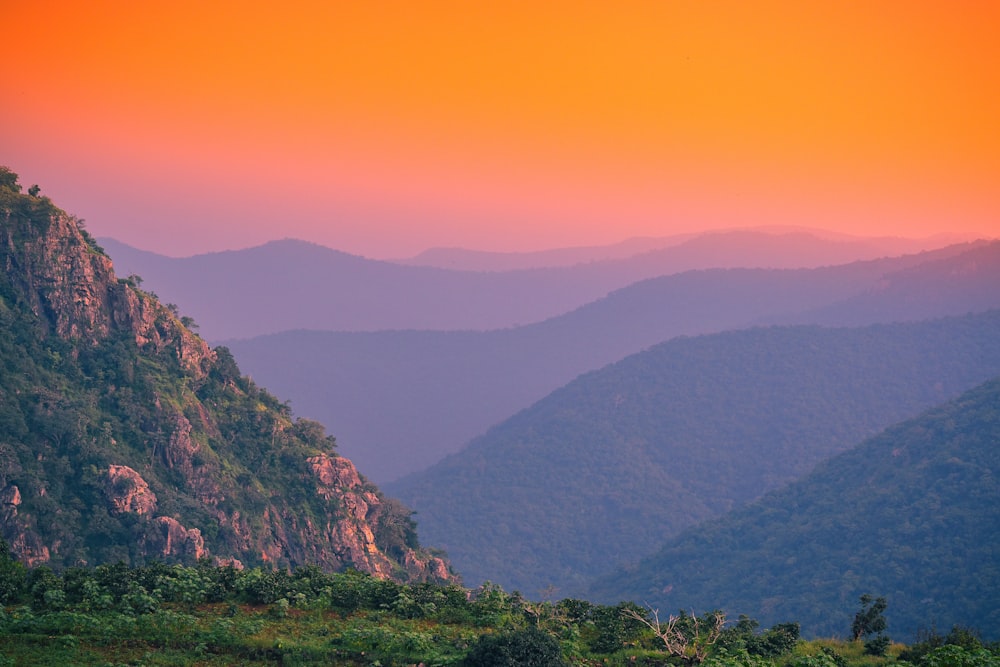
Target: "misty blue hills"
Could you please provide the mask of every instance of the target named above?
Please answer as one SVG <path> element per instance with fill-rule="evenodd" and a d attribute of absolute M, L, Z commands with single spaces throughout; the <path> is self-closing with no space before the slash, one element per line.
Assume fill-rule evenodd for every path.
<path fill-rule="evenodd" d="M 897 237 L 859 237 L 804 227 L 782 226 L 763 226 L 750 228 L 721 229 L 710 232 L 677 234 L 665 237 L 635 237 L 607 245 L 560 248 L 523 252 L 497 252 L 448 247 L 429 248 L 415 256 L 392 261 L 401 264 L 473 271 L 506 271 L 522 269 L 571 266 L 584 263 L 626 259 L 637 260 L 639 255 L 645 255 L 641 261 L 654 264 L 654 273 L 673 262 L 680 262 L 676 269 L 762 266 L 793 268 L 821 266 L 879 257 L 915 253 L 975 239 L 961 234 L 944 234 L 922 239 L 909 239 Z M 759 239 L 762 235 L 777 237 L 768 240 L 769 251 L 739 241 Z M 683 251 L 658 252 L 681 245 Z M 781 254 L 781 244 L 791 254 Z"/>
<path fill-rule="evenodd" d="M 637 599 L 662 609 L 722 607 L 732 614 L 746 614 L 764 623 L 796 618 L 807 636 L 836 636 L 846 626 L 848 610 L 861 593 L 875 591 L 887 597 L 889 627 L 894 637 L 915 637 L 921 631 L 958 625 L 980 629 L 990 637 L 1000 636 L 1000 557 L 997 545 L 1000 519 L 1000 378 L 996 378 L 916 417 L 896 425 L 816 467 L 811 473 L 720 519 L 684 531 L 655 554 L 601 579 L 589 592 L 597 600 Z"/>
<path fill-rule="evenodd" d="M 489 330 L 528 324 L 562 314 L 639 280 L 696 269 L 719 268 L 809 268 L 902 254 L 898 249 L 922 245 L 906 239 L 825 239 L 804 231 L 770 233 L 741 230 L 698 235 L 672 246 L 640 252 L 627 257 L 517 270 L 454 270 L 428 266 L 413 266 L 365 258 L 290 238 L 247 249 L 173 258 L 135 249 L 111 239 L 99 239 L 123 275 L 137 273 L 164 301 L 175 303 L 198 322 L 203 336 L 211 340 L 245 338 L 292 329 L 359 331 L 395 329 L 448 330 Z"/>
<path fill-rule="evenodd" d="M 717 269 L 695 270 L 639 281 L 572 311 L 531 325 L 488 331 L 384 331 L 366 332 L 288 331 L 254 338 L 220 341 L 231 349 L 246 372 L 290 401 L 298 413 L 325 423 L 337 431 L 341 449 L 378 482 L 386 482 L 424 468 L 460 448 L 472 438 L 578 376 L 670 338 L 772 323 L 820 323 L 830 325 L 856 325 L 897 320 L 915 320 L 1000 307 L 1000 244 L 953 246 L 932 252 L 811 269 Z M 937 280 L 936 289 L 928 289 L 928 280 Z"/>
<path fill-rule="evenodd" d="M 494 427 L 436 465 L 384 487 L 417 511 L 422 538 L 446 550 L 469 584 L 489 580 L 534 596 L 553 585 L 561 596 L 584 596 L 591 578 L 647 555 L 684 529 L 720 515 L 806 474 L 819 462 L 852 447 L 881 430 L 1000 374 L 1000 310 L 986 313 L 919 322 L 836 328 L 809 326 L 762 327 L 693 337 L 678 337 L 580 377 Z"/>

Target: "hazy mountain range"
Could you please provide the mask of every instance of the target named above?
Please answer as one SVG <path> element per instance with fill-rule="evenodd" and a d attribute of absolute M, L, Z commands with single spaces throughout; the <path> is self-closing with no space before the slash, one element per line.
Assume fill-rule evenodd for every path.
<path fill-rule="evenodd" d="M 765 621 L 801 620 L 808 635 L 843 626 L 835 616 L 862 592 L 884 593 L 897 602 L 892 618 L 910 632 L 920 623 L 997 623 L 997 425 L 1000 355 L 1000 242 L 974 242 L 907 255 L 860 260 L 898 240 L 835 239 L 802 232 L 738 231 L 512 257 L 448 251 L 411 261 L 534 269 L 466 271 L 378 262 L 295 241 L 184 259 L 165 258 L 104 240 L 126 278 L 115 277 L 108 257 L 77 223 L 36 192 L 23 195 L 7 169 L 2 184 L 0 372 L 0 529 L 18 557 L 33 565 L 214 557 L 223 562 L 353 566 L 390 578 L 449 581 L 449 562 L 420 548 L 409 509 L 383 495 L 336 452 L 320 424 L 294 418 L 285 398 L 302 414 L 325 420 L 365 472 L 388 477 L 410 472 L 388 486 L 417 507 L 424 541 L 448 548 L 470 586 L 487 579 L 527 592 L 639 601 L 752 614 Z M 240 372 L 228 349 L 212 349 L 185 325 L 191 314 L 215 342 L 225 330 L 243 335 L 228 342 L 247 370 L 279 393 L 278 399 Z M 908 423 L 891 425 L 965 392 L 971 392 Z"/>
<path fill-rule="evenodd" d="M 842 325 L 917 319 L 979 311 L 1000 305 L 1000 243 L 954 246 L 923 254 L 814 269 L 781 270 L 743 269 L 693 271 L 641 281 L 573 311 L 533 325 L 487 332 L 388 331 L 374 332 L 293 331 L 250 339 L 225 341 L 247 372 L 288 399 L 298 413 L 319 420 L 337 432 L 341 448 L 377 481 L 384 482 L 425 467 L 460 448 L 473 437 L 583 373 L 670 338 L 776 322 L 817 323 Z"/>
<path fill-rule="evenodd" d="M 611 245 L 560 248 L 529 252 L 497 252 L 470 250 L 461 248 L 432 248 L 412 257 L 392 261 L 401 264 L 473 271 L 505 271 L 536 268 L 568 266 L 584 263 L 626 259 L 645 253 L 647 261 L 667 260 L 678 261 L 681 268 L 708 268 L 760 266 L 765 267 L 805 267 L 844 263 L 856 260 L 915 253 L 972 240 L 974 237 L 952 234 L 941 234 L 921 240 L 895 237 L 859 237 L 802 227 L 769 226 L 747 229 L 681 234 L 662 237 L 635 237 Z M 792 256 L 775 254 L 779 249 L 776 245 L 769 254 L 752 257 L 739 242 L 745 232 L 786 237 Z M 684 251 L 667 253 L 655 252 L 682 245 Z"/>
<path fill-rule="evenodd" d="M 765 624 L 795 618 L 807 636 L 834 636 L 844 631 L 852 604 L 866 591 L 887 596 L 889 627 L 893 637 L 916 637 L 919 631 L 958 625 L 982 629 L 986 637 L 997 637 L 1000 626 L 1000 563 L 996 543 L 1000 521 L 1000 378 L 996 378 L 943 405 L 896 426 L 817 466 L 810 474 L 723 518 L 691 528 L 642 562 L 601 579 L 590 594 L 602 600 L 639 599 L 662 609 L 723 607 L 733 614 L 747 614 Z"/>
<path fill-rule="evenodd" d="M 609 292 L 647 278 L 706 268 L 795 268 L 828 265 L 886 255 L 883 247 L 863 241 L 824 240 L 807 233 L 772 234 L 761 232 L 736 231 L 698 236 L 674 246 L 623 258 L 565 266 L 506 271 L 458 271 L 422 266 L 407 266 L 355 256 L 299 240 L 276 241 L 250 249 L 174 258 L 137 250 L 110 239 L 100 239 L 122 275 L 137 274 L 166 302 L 175 303 L 199 324 L 202 335 L 211 340 L 248 337 L 294 329 L 357 331 L 396 329 L 455 330 L 488 330 L 527 324 L 564 313 L 603 296 Z"/>
<path fill-rule="evenodd" d="M 859 328 L 766 327 L 672 340 L 580 377 L 494 427 L 442 462 L 385 487 L 417 511 L 422 536 L 447 550 L 469 584 L 488 579 L 534 596 L 551 584 L 563 595 L 583 596 L 590 578 L 649 553 L 682 529 L 728 511 L 808 472 L 818 462 L 853 446 L 879 430 L 1000 374 L 1000 310 L 982 314 L 922 322 L 879 325 Z"/>

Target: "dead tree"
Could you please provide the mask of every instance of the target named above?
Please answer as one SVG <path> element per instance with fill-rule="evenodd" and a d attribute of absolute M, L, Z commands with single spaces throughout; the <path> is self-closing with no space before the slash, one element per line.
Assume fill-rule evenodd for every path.
<path fill-rule="evenodd" d="M 658 611 L 647 604 L 648 614 L 641 614 L 630 608 L 623 609 L 624 615 L 639 621 L 648 627 L 663 643 L 669 655 L 679 657 L 693 664 L 701 663 L 706 659 L 711 647 L 719 639 L 725 624 L 725 614 L 720 611 L 711 612 L 700 618 L 693 613 L 689 616 L 681 612 L 680 616 L 670 615 L 665 623 L 661 623 L 658 616 Z M 648 617 L 652 614 L 652 620 Z"/>

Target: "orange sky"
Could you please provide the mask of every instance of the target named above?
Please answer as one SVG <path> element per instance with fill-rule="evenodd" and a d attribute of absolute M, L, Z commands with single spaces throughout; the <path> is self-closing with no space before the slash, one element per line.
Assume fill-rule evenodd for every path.
<path fill-rule="evenodd" d="M 710 227 L 776 224 L 815 226 L 849 233 L 921 236 L 951 230 L 1000 237 L 1000 2 L 647 1 L 643 2 L 316 2 L 3 2 L 0 36 L 6 57 L 0 120 L 0 160 L 86 222 L 91 232 L 168 254 L 190 254 L 292 236 L 375 257 L 404 256 L 438 244 L 511 251 L 610 242 L 637 235 L 665 235 Z"/>

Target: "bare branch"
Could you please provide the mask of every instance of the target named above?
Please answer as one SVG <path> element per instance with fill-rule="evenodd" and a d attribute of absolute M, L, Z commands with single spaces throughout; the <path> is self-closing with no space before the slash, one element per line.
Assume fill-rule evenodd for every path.
<path fill-rule="evenodd" d="M 652 631 L 663 643 L 668 654 L 682 658 L 692 663 L 702 663 L 713 646 L 720 637 L 725 624 L 725 614 L 720 611 L 712 612 L 707 628 L 693 612 L 687 617 L 670 615 L 665 623 L 661 623 L 657 610 L 646 603 L 647 614 L 641 614 L 630 608 L 622 610 L 625 615 L 642 623 Z M 685 618 L 690 618 L 689 629 L 678 622 Z M 648 617 L 652 614 L 652 620 Z"/>

